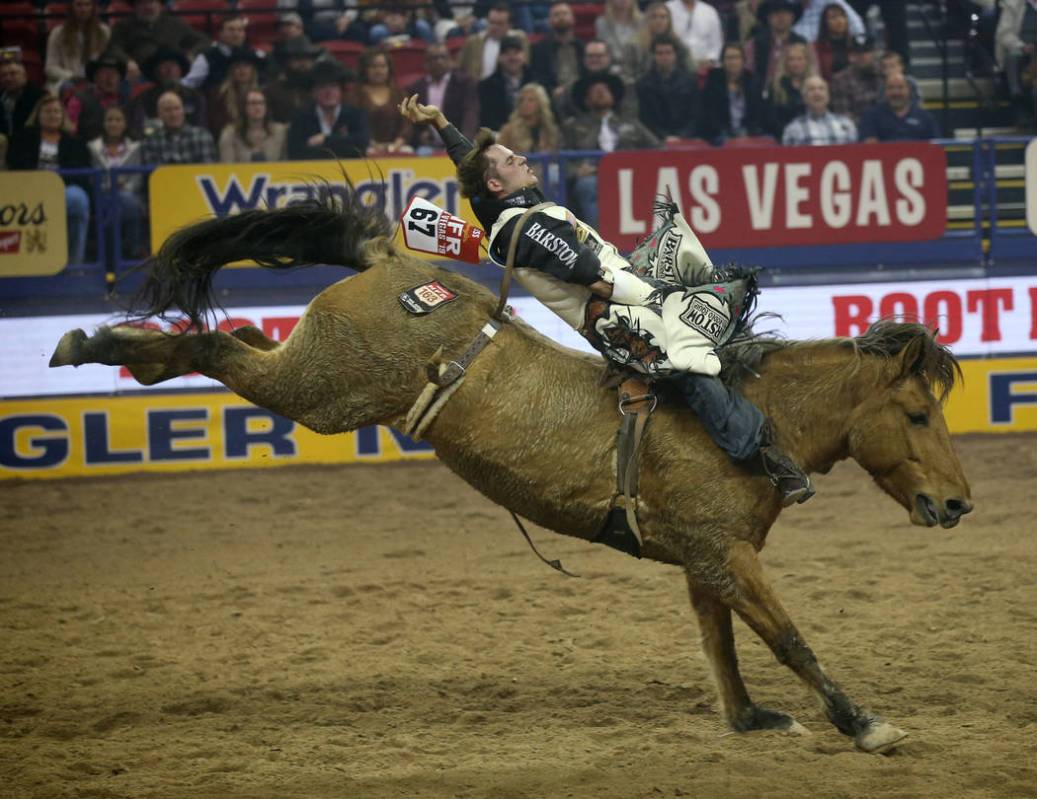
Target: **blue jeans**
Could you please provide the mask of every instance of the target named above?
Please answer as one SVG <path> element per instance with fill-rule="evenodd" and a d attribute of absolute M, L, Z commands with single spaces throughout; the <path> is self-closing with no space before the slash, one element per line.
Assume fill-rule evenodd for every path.
<path fill-rule="evenodd" d="M 576 178 L 572 190 L 573 196 L 578 205 L 580 218 L 594 229 L 598 229 L 598 179 L 596 174 Z"/>
<path fill-rule="evenodd" d="M 90 217 L 90 201 L 87 192 L 80 186 L 72 184 L 66 186 L 65 190 L 67 221 L 68 251 L 68 264 L 80 264 L 84 262 L 87 235 Z"/>
<path fill-rule="evenodd" d="M 144 249 L 144 235 L 145 209 L 142 201 L 134 192 L 119 189 L 118 194 L 121 234 L 121 246 L 119 253 L 123 259 L 135 258 L 141 255 Z"/>
<path fill-rule="evenodd" d="M 753 456 L 760 447 L 763 427 L 765 419 L 761 411 L 751 402 L 739 393 L 726 387 L 719 378 L 686 372 L 676 378 L 686 400 L 713 441 L 735 461 L 743 461 Z"/>
<path fill-rule="evenodd" d="M 414 38 L 418 38 L 427 43 L 434 43 L 434 37 L 433 30 L 427 21 L 423 19 L 415 19 L 413 23 L 408 27 L 409 34 Z M 377 24 L 372 26 L 369 32 L 369 40 L 372 45 L 377 45 L 390 34 L 388 27 L 383 24 Z"/>

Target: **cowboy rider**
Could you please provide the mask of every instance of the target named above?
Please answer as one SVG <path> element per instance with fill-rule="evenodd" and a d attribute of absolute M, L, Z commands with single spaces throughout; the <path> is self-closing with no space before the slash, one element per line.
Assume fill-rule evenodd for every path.
<path fill-rule="evenodd" d="M 514 232 L 529 210 L 535 208 L 524 221 L 514 257 L 516 280 L 550 309 L 601 349 L 602 336 L 595 336 L 590 315 L 591 307 L 607 308 L 612 321 L 638 328 L 651 327 L 651 340 L 664 343 L 663 368 L 655 376 L 678 380 L 682 393 L 715 443 L 734 460 L 750 464 L 757 459 L 779 492 L 784 506 L 806 501 L 814 492 L 809 478 L 774 442 L 770 423 L 753 403 L 719 381 L 720 363 L 711 341 L 687 322 L 689 294 L 636 274 L 615 247 L 562 206 L 547 204 L 536 175 L 524 157 L 497 143 L 493 132 L 483 128 L 472 143 L 449 122 L 438 107 L 419 103 L 416 94 L 401 102 L 399 112 L 414 124 L 431 123 L 438 131 L 457 170 L 461 193 L 468 198 L 481 225 L 488 233 L 490 259 L 504 265 Z M 692 251 L 707 276 L 701 283 L 712 281 L 712 264 L 692 232 Z M 653 374 L 651 364 L 639 363 L 640 370 Z"/>

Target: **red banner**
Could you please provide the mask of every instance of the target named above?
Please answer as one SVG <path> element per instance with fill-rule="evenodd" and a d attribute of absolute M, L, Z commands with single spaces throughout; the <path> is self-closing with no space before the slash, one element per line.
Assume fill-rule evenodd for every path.
<path fill-rule="evenodd" d="M 627 251 L 652 230 L 652 202 L 668 196 L 675 201 L 706 247 L 757 247 L 931 240 L 944 235 L 947 210 L 946 155 L 940 146 L 925 142 L 820 147 L 783 147 L 622 152 L 605 155 L 599 164 L 600 231 L 604 238 Z"/>

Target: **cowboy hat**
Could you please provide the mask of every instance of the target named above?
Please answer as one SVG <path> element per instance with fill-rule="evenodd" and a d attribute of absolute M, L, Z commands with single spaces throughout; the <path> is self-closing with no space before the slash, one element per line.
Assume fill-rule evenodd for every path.
<path fill-rule="evenodd" d="M 88 80 L 92 82 L 98 70 L 105 67 L 109 67 L 115 69 L 119 72 L 120 78 L 124 79 L 126 75 L 127 64 L 125 59 L 117 53 L 110 51 L 106 51 L 87 63 L 85 73 Z"/>
<path fill-rule="evenodd" d="M 782 11 L 788 11 L 794 15 L 794 22 L 799 20 L 804 12 L 802 3 L 795 0 L 766 0 L 758 6 L 757 12 L 757 16 L 759 20 L 766 24 L 768 16 L 773 12 Z"/>
<path fill-rule="evenodd" d="M 607 71 L 600 71 L 590 73 L 580 78 L 573 84 L 572 91 L 573 100 L 578 109 L 586 112 L 586 96 L 591 86 L 601 83 L 608 85 L 614 101 L 614 107 L 619 108 L 623 99 L 625 88 L 621 78 Z"/>
<path fill-rule="evenodd" d="M 185 55 L 176 49 L 162 46 L 155 50 L 145 61 L 141 68 L 145 76 L 153 82 L 157 82 L 155 73 L 159 64 L 169 61 L 175 61 L 179 64 L 182 75 L 186 75 L 190 68 L 190 63 Z"/>
<path fill-rule="evenodd" d="M 354 78 L 353 73 L 338 62 L 333 60 L 323 60 L 317 62 L 307 77 L 311 88 L 322 85 L 343 83 Z"/>

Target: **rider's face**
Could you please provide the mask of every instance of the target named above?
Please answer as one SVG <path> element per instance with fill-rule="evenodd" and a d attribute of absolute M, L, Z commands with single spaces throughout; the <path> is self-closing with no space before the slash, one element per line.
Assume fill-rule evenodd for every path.
<path fill-rule="evenodd" d="M 487 179 L 487 187 L 494 193 L 508 195 L 523 188 L 537 186 L 538 178 L 527 162 L 525 156 L 516 154 L 506 147 L 498 144 L 494 144 L 486 150 L 486 155 L 495 176 Z"/>

